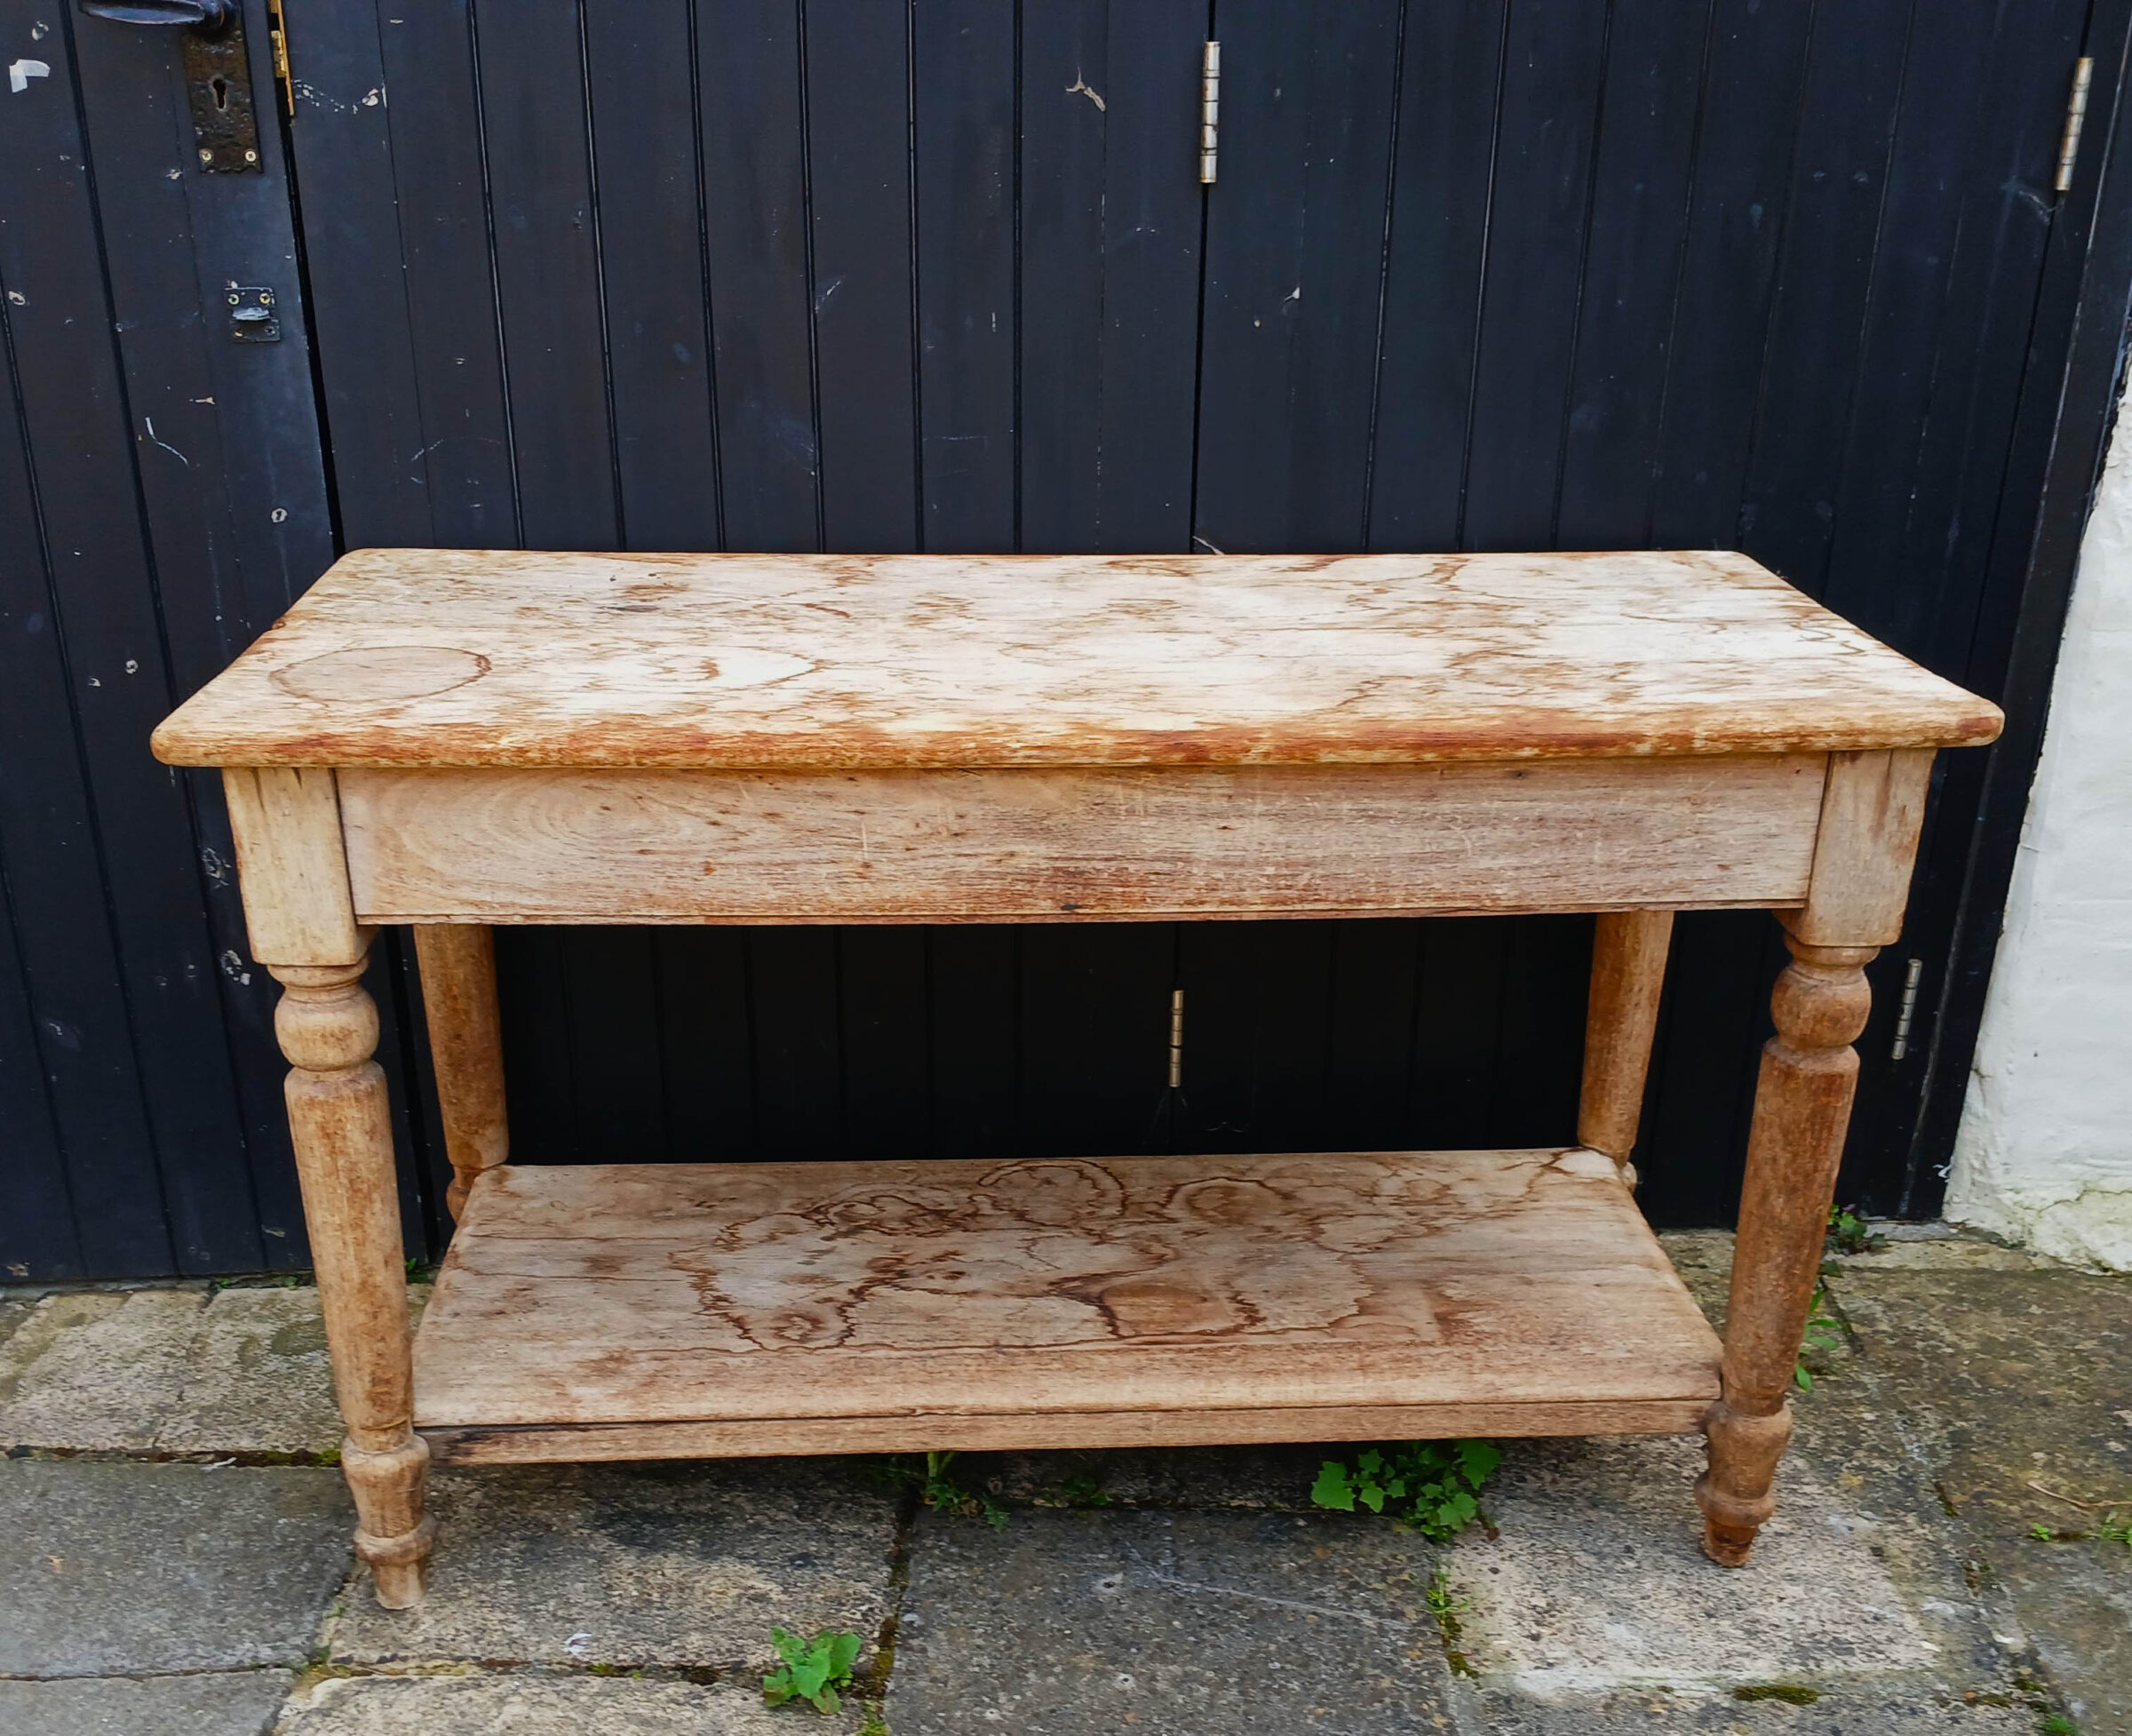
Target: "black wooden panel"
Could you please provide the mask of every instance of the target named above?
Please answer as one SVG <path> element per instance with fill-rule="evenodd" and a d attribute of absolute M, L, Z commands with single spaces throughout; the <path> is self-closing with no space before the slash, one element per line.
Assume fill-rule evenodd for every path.
<path fill-rule="evenodd" d="M 1184 550 L 1189 546 L 1193 402 L 1196 385 L 1201 195 L 1197 178 L 1197 77 L 1206 9 L 1188 0 L 1075 0 L 1024 8 L 1020 89 L 1020 544 L 1026 552 Z"/>
<path fill-rule="evenodd" d="M 609 381 L 602 363 L 607 338 L 600 275 L 600 235 L 589 155 L 589 116 L 578 11 L 539 0 L 482 0 L 474 7 L 477 78 L 521 534 L 528 547 L 611 549 L 621 542 Z"/>
<path fill-rule="evenodd" d="M 800 18 L 792 0 L 699 0 L 697 54 L 704 223 L 715 337 L 716 413 L 725 546 L 739 550 L 811 551 L 820 545 Z"/>
<path fill-rule="evenodd" d="M 658 1029 L 663 1046 L 663 1087 L 669 1151 L 678 1161 L 725 1161 L 752 1155 L 757 1145 L 753 1111 L 753 1064 L 747 991 L 746 934 L 740 929 L 693 928 L 662 933 L 658 937 Z"/>
<path fill-rule="evenodd" d="M 1015 163 L 1017 20 L 1015 11 L 984 0 L 914 0 L 913 16 L 913 179 L 917 216 L 919 398 L 924 547 L 936 553 L 1009 552 L 1017 546 Z"/>
<path fill-rule="evenodd" d="M 1364 533 L 1396 66 L 1398 8 L 1388 0 L 1233 0 L 1222 8 L 1222 142 L 1217 186 L 1209 190 L 1195 534 L 1203 545 L 1230 553 L 1282 550 L 1342 551 L 1360 547 Z"/>
<path fill-rule="evenodd" d="M 1381 551 L 1440 550 L 1459 547 L 1484 247 L 1490 223 L 1499 68 L 1508 9 L 1504 0 L 1448 0 L 1406 7 L 1373 450 L 1369 546 Z"/>
<path fill-rule="evenodd" d="M 1167 1052 L 1172 987 L 1176 981 L 1174 931 L 1166 924 L 1027 925 L 1019 936 L 1017 1126 L 1011 1150 L 1020 1155 L 1051 1156 L 1148 1151 L 1157 1143 L 1167 1101 Z"/>
<path fill-rule="evenodd" d="M 903 552 L 919 547 L 912 205 L 915 197 L 910 146 L 910 41 L 905 9 L 879 0 L 819 0 L 804 10 L 812 270 L 823 546 L 832 550 Z"/>
<path fill-rule="evenodd" d="M 839 933 L 844 1134 L 843 1154 L 855 1157 L 919 1158 L 936 1155 L 927 1065 L 930 1032 L 927 930 L 919 927 L 892 926 L 845 928 Z"/>
<path fill-rule="evenodd" d="M 712 363 L 697 168 L 696 71 L 689 0 L 636 0 L 625 8 L 587 6 L 584 12 L 599 219 L 600 266 L 624 543 L 634 550 L 713 549 L 719 543 L 719 498 L 713 440 Z"/>
<path fill-rule="evenodd" d="M 44 1072 L 43 1121 L 64 1141 L 64 1174 L 40 1163 L 28 1131 L 17 1175 L 36 1178 L 38 1243 L 11 1258 L 28 1277 L 147 1275 L 301 1264 L 306 1256 L 278 1100 L 280 1066 L 267 1030 L 271 985 L 247 960 L 217 781 L 158 768 L 146 751 L 152 724 L 251 639 L 325 562 L 330 545 L 297 267 L 277 134 L 262 139 L 263 173 L 201 178 L 170 37 L 72 13 L 9 15 L 25 53 L 52 66 L 2 110 L 11 182 L 0 197 L 0 274 L 6 277 L 12 406 L 0 469 L 8 469 L 10 661 L 0 851 L 5 854 L 14 969 L 40 1051 L 17 1050 L 17 1079 Z M 285 338 L 272 347 L 231 344 L 224 285 L 241 282 L 274 289 Z M 49 1233 L 58 1213 L 79 1220 L 71 1234 Z"/>
<path fill-rule="evenodd" d="M 1475 375 L 1461 546 L 1483 549 L 1547 547 L 1554 541 L 1555 498 L 1591 191 L 1591 158 L 1601 84 L 1606 12 L 1604 0 L 1512 9 L 1504 44 L 1492 206 L 1507 219 L 1490 223 Z"/>
<path fill-rule="evenodd" d="M 1813 10 L 1807 0 L 1716 0 L 1705 77 L 1689 223 L 1680 274 L 1667 378 L 1660 474 L 1651 533 L 1657 546 L 1730 547 L 1737 542 L 1742 482 L 1749 458 L 1753 411 L 1763 376 L 1763 340 L 1794 150 L 1805 46 Z"/>
<path fill-rule="evenodd" d="M 1023 1038 L 1017 1022 L 1022 931 L 1020 927 L 956 926 L 931 929 L 927 936 L 928 1057 L 934 1150 L 943 1157 L 985 1157 L 1014 1150 L 1018 1060 Z"/>
<path fill-rule="evenodd" d="M 1671 0 L 1616 0 L 1609 27 L 1605 75 L 1595 150 L 1592 196 L 1554 538 L 1556 545 L 1572 549 L 1638 547 L 1649 543 L 1675 294 L 1687 219 L 1706 33 L 1706 20 Z"/>

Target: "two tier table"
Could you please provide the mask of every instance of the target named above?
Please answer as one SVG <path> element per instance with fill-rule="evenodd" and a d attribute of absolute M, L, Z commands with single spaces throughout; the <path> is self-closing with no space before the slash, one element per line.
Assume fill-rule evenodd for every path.
<path fill-rule="evenodd" d="M 1888 650 L 1742 555 L 1708 553 L 1210 558 L 670 555 L 366 550 L 353 554 L 155 736 L 164 761 L 223 768 L 252 954 L 284 985 L 275 1023 L 365 1560 L 388 1606 L 421 1597 L 428 1464 L 984 1447 L 1704 1431 L 1710 1467 L 1697 1485 L 1709 1555 L 1738 1565 L 1766 1517 L 1869 1004 L 1863 965 L 1898 936 L 1934 751 L 1992 740 L 1998 711 Z M 824 1163 L 509 1165 L 493 923 L 948 923 L 1567 912 L 1598 912 L 1577 1146 L 1540 1150 Z M 1760 1070 L 1724 1343 L 1705 1324 L 1636 1209 L 1629 1162 L 1674 911 L 1741 905 L 1774 910 L 1791 948 Z M 410 1336 L 386 1086 L 362 971 L 376 928 L 414 925 L 453 1182 L 457 1231 L 418 1332 Z"/>

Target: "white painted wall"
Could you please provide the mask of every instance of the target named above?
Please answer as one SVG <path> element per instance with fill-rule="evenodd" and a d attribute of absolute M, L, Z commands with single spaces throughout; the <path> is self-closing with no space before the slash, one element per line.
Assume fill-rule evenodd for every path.
<path fill-rule="evenodd" d="M 2132 1270 L 2132 394 L 2121 411 L 2082 552 L 2057 671 L 2041 762 L 2034 783 L 1950 1178 L 1946 1215 L 2017 1238 L 2056 1257 Z"/>

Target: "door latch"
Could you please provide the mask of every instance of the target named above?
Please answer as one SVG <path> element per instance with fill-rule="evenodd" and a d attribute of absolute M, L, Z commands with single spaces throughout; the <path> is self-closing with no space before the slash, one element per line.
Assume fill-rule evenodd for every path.
<path fill-rule="evenodd" d="M 78 0 L 83 12 L 114 21 L 182 29 L 181 54 L 199 171 L 207 173 L 263 171 L 241 0 Z"/>
<path fill-rule="evenodd" d="M 230 285 L 226 292 L 230 321 L 229 334 L 234 341 L 248 343 L 274 343 L 282 340 L 282 330 L 274 309 L 275 297 L 271 287 Z"/>

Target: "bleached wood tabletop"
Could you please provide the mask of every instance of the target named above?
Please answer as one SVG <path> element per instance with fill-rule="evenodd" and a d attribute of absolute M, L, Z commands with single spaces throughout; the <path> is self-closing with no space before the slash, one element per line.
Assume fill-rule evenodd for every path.
<path fill-rule="evenodd" d="M 1352 763 L 1952 746 L 1992 739 L 1996 709 L 1897 655 L 1742 555 L 1708 553 L 1221 557 L 894 557 L 586 554 L 373 550 L 350 553 L 227 672 L 156 731 L 162 758 L 195 765 L 838 768 Z"/>
<path fill-rule="evenodd" d="M 427 1463 L 984 1446 L 1702 1429 L 1705 1549 L 1739 1565 L 1771 1509 L 1790 1382 L 1850 1111 L 1873 951 L 1897 939 L 1935 751 L 1992 740 L 1998 711 L 1879 644 L 1741 555 L 1715 553 L 1292 557 L 672 556 L 399 550 L 355 553 L 155 736 L 166 761 L 223 768 L 253 955 L 280 980 L 291 1127 L 342 1406 L 359 1549 L 388 1605 L 421 1597 Z M 1053 920 L 1597 911 L 1577 1144 L 1542 1151 L 830 1164 L 510 1167 L 491 923 Z M 1635 1209 L 1631 1161 L 1674 911 L 1741 904 L 1777 911 L 1790 948 L 1758 1085 L 1722 1353 Z M 460 1228 L 410 1346 L 386 1094 L 362 968 L 376 924 L 414 924 Z"/>

